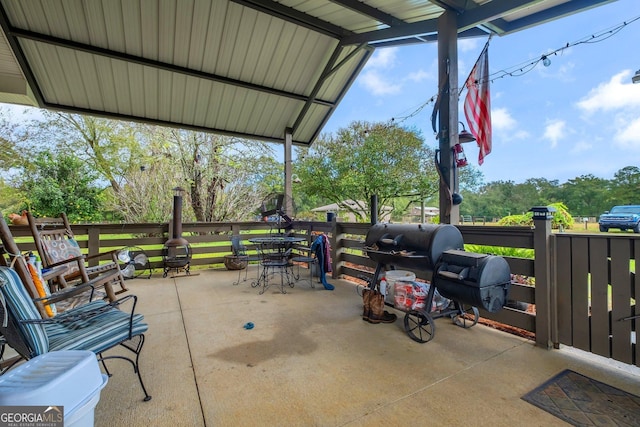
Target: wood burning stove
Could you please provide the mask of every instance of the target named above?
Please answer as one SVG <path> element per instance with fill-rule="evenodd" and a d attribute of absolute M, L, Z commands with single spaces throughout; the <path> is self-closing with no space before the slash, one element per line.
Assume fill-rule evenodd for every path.
<path fill-rule="evenodd" d="M 174 270 L 178 272 L 183 269 L 186 275 L 190 275 L 190 263 L 192 255 L 191 247 L 187 240 L 182 237 L 182 195 L 183 189 L 176 186 L 173 201 L 173 212 L 171 238 L 166 241 L 162 250 L 163 266 L 164 268 L 163 277 L 167 276 L 169 271 Z"/>

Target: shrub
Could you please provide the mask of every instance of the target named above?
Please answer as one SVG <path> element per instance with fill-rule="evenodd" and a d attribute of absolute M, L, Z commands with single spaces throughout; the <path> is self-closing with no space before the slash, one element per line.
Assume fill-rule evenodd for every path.
<path fill-rule="evenodd" d="M 574 221 L 566 206 L 561 202 L 551 203 L 551 207 L 555 208 L 555 212 L 553 212 L 552 225 L 552 229 L 570 229 L 574 226 Z M 498 225 L 505 226 L 533 226 L 533 212 L 529 212 L 519 215 L 510 215 L 502 218 L 498 221 Z"/>

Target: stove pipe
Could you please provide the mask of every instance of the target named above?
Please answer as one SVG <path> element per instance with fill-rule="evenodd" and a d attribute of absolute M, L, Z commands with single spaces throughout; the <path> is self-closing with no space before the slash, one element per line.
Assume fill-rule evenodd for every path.
<path fill-rule="evenodd" d="M 184 246 L 188 245 L 188 241 L 182 237 L 182 197 L 179 193 L 183 190 L 179 188 L 174 189 L 177 193 L 173 198 L 173 207 L 172 230 L 171 237 L 165 244 L 165 246 Z"/>

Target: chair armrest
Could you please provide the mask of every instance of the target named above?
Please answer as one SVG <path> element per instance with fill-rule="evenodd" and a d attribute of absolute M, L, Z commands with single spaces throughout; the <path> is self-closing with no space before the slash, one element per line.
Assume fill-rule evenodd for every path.
<path fill-rule="evenodd" d="M 103 303 L 96 307 L 88 308 L 88 306 L 83 306 L 66 311 L 51 318 L 41 319 L 30 319 L 20 320 L 21 323 L 44 324 L 62 324 L 66 327 L 72 329 L 80 329 L 86 327 L 99 320 L 100 317 L 115 310 L 119 313 L 127 315 L 128 319 L 129 338 L 132 338 L 133 324 L 134 322 L 135 308 L 137 304 L 137 296 L 133 295 L 128 295 L 117 300 L 107 303 Z M 118 307 L 129 300 L 133 300 L 131 311 L 127 314 Z"/>
<path fill-rule="evenodd" d="M 48 265 L 48 268 L 52 268 L 52 269 L 59 266 L 64 266 L 73 262 L 75 262 L 79 265 L 84 263 L 85 256 L 78 256 L 76 257 L 70 258 L 66 260 L 61 261 L 54 263 Z"/>
<path fill-rule="evenodd" d="M 90 255 L 86 255 L 84 256 L 85 260 L 87 260 L 99 258 L 103 258 L 109 256 L 115 261 L 117 262 L 117 256 L 118 250 L 111 250 L 109 251 L 103 252 L 96 254 Z"/>
<path fill-rule="evenodd" d="M 42 270 L 42 275 L 44 280 L 47 281 L 59 276 L 62 274 L 64 274 L 67 270 L 66 266 L 62 265 L 57 265 L 59 266 L 51 267 Z"/>
<path fill-rule="evenodd" d="M 88 302 L 93 299 L 93 295 L 95 290 L 94 281 L 88 282 L 65 288 L 53 293 L 49 296 L 41 297 L 32 299 L 35 302 L 40 302 L 45 305 L 50 305 L 67 299 L 82 293 L 90 289 L 91 291 Z"/>

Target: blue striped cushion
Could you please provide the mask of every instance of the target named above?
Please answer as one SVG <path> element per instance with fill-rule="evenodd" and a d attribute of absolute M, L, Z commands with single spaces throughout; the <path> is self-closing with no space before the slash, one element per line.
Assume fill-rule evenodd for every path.
<path fill-rule="evenodd" d="M 44 326 L 40 324 L 22 323 L 21 320 L 27 320 L 42 319 L 42 318 L 31 298 L 28 294 L 19 277 L 15 271 L 8 267 L 0 266 L 0 287 L 10 309 L 17 321 L 20 329 L 33 352 L 32 357 L 49 352 L 49 342 L 46 331 Z"/>
<path fill-rule="evenodd" d="M 129 338 L 129 314 L 117 309 L 113 309 L 107 312 L 86 320 L 80 320 L 81 328 L 76 322 L 47 324 L 46 329 L 50 342 L 50 350 L 88 350 L 98 354 L 112 347 Z M 133 318 L 132 336 L 143 334 L 148 329 L 148 325 L 144 323 L 142 314 L 136 314 Z"/>

